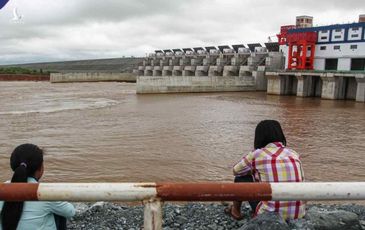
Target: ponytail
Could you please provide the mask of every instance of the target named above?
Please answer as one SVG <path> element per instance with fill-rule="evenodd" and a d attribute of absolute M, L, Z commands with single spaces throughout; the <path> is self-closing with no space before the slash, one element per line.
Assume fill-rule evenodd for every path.
<path fill-rule="evenodd" d="M 4 230 L 16 230 L 18 224 L 23 210 L 24 202 L 5 202 L 3 206 L 2 213 L 1 211 L 2 226 Z M 14 183 L 26 183 L 27 181 L 27 171 L 25 165 L 20 166 L 15 169 L 11 182 Z"/>
<path fill-rule="evenodd" d="M 13 176 L 11 180 L 11 183 L 27 183 L 28 174 L 27 173 L 27 167 L 26 163 L 21 163 L 21 165 L 15 169 Z"/>
<path fill-rule="evenodd" d="M 42 166 L 43 162 L 43 151 L 36 146 L 31 144 L 25 144 L 17 147 L 13 152 L 10 161 L 11 167 L 14 173 L 10 183 L 27 183 L 27 178 L 34 175 L 35 172 Z M 24 202 L 4 202 L 4 204 L 1 213 L 1 222 L 3 230 L 16 230 L 22 214 L 23 210 Z"/>

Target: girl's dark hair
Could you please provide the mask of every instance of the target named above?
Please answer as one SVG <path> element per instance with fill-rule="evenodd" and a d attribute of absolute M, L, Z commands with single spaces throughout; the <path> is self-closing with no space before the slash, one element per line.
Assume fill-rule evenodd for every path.
<path fill-rule="evenodd" d="M 255 130 L 255 134 L 254 147 L 255 149 L 259 149 L 265 147 L 267 144 L 275 142 L 281 142 L 285 147 L 286 145 L 286 139 L 282 130 L 281 126 L 279 122 L 275 120 L 262 120 L 257 126 Z"/>
<path fill-rule="evenodd" d="M 31 144 L 22 144 L 14 149 L 11 156 L 10 161 L 10 166 L 14 172 L 13 176 L 11 180 L 12 183 L 27 183 L 27 177 L 33 177 L 36 171 L 42 166 L 43 160 L 43 152 L 38 146 Z M 5 202 L 2 209 L 1 214 L 1 220 L 2 226 L 4 230 L 15 230 L 17 227 L 21 217 L 23 209 L 24 202 Z"/>

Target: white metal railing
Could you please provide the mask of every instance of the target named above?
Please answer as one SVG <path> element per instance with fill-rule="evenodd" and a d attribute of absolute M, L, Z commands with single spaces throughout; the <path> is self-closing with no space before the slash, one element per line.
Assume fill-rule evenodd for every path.
<path fill-rule="evenodd" d="M 306 182 L 304 183 L 41 183 L 37 184 L 27 183 L 4 183 L 0 184 L 0 200 L 9 201 L 119 201 L 124 202 L 139 201 L 143 201 L 145 206 L 144 213 L 144 229 L 162 229 L 162 205 L 164 201 L 226 201 L 271 200 L 280 201 L 301 200 L 305 201 L 342 200 L 365 200 L 365 182 Z"/>

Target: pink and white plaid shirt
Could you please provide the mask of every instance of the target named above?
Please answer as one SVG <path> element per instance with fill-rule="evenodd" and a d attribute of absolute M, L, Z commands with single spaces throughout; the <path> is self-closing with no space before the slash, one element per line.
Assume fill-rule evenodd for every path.
<path fill-rule="evenodd" d="M 262 182 L 300 182 L 304 181 L 304 176 L 299 155 L 294 151 L 285 147 L 280 141 L 275 143 L 271 143 L 261 149 L 258 149 L 245 155 L 234 167 L 234 171 L 236 175 L 245 175 L 252 173 L 257 181 Z M 305 203 L 301 201 L 261 201 L 255 211 L 256 215 L 265 212 L 276 212 L 281 215 L 285 219 L 293 219 L 302 218 L 305 214 Z"/>

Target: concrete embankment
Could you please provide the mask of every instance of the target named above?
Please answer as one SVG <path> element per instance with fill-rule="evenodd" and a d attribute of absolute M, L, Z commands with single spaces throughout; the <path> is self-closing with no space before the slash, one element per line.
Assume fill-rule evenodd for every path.
<path fill-rule="evenodd" d="M 95 72 L 91 73 L 52 73 L 50 79 L 51 83 L 58 83 L 79 82 L 97 82 L 107 81 L 128 82 L 136 82 L 136 77 L 134 74 L 130 73 L 110 73 Z"/>
<path fill-rule="evenodd" d="M 255 82 L 253 78 L 235 76 L 231 77 L 207 76 L 137 76 L 137 93 L 141 94 L 154 93 L 170 93 L 193 92 L 218 92 L 251 91 L 255 90 Z"/>
<path fill-rule="evenodd" d="M 266 72 L 268 82 L 267 93 L 277 95 L 295 95 L 301 97 L 320 97 L 324 99 L 356 100 L 358 102 L 365 102 L 365 73 L 353 71 L 342 72 L 308 71 L 280 71 L 276 72 Z"/>
<path fill-rule="evenodd" d="M 203 229 L 222 230 L 226 229 L 257 230 L 272 229 L 277 230 L 286 229 L 304 229 L 309 230 L 313 229 L 334 230 L 362 230 L 365 226 L 365 206 L 355 205 L 312 205 L 308 206 L 307 214 L 305 218 L 300 220 L 286 222 L 276 215 L 262 215 L 257 218 L 252 218 L 250 214 L 250 209 L 248 205 L 243 205 L 242 212 L 244 216 L 244 220 L 236 221 L 224 213 L 224 205 L 215 203 L 213 204 L 189 203 L 184 205 L 165 204 L 163 208 L 163 229 L 184 229 L 188 230 Z M 126 206 L 100 202 L 95 204 L 77 204 L 77 215 L 72 219 L 68 225 L 69 229 L 124 229 L 135 230 L 143 228 L 143 206 Z"/>
<path fill-rule="evenodd" d="M 50 76 L 48 75 L 41 75 L 23 74 L 0 74 L 0 81 L 48 81 L 50 80 Z"/>

